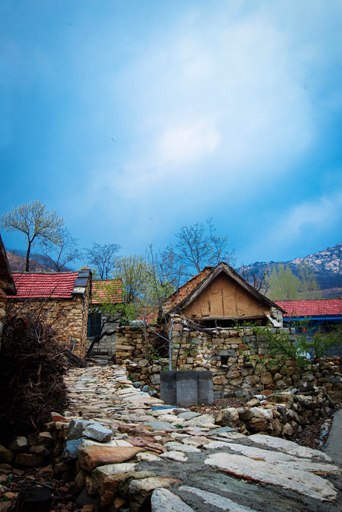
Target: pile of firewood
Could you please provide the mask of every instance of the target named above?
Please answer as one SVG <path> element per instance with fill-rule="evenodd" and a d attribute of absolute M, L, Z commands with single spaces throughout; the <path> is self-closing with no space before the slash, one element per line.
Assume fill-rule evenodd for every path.
<path fill-rule="evenodd" d="M 67 403 L 67 396 L 66 387 L 63 381 L 63 376 L 69 364 L 65 355 L 64 349 L 55 342 L 53 329 L 41 321 L 38 314 L 33 312 L 20 315 L 8 314 L 3 332 L 0 355 L 0 439 L 5 439 L 16 434 L 28 433 L 38 431 L 51 417 L 51 411 L 63 411 Z"/>

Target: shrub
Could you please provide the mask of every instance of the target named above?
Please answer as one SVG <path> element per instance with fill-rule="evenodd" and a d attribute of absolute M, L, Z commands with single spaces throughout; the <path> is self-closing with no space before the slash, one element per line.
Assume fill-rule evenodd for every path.
<path fill-rule="evenodd" d="M 63 348 L 55 342 L 53 328 L 42 321 L 38 312 L 24 313 L 16 312 L 9 312 L 4 326 L 0 356 L 0 437 L 5 438 L 15 434 L 25 434 L 37 431 L 51 418 L 50 414 L 52 410 L 62 411 L 67 403 L 67 394 L 66 387 L 63 381 L 63 375 L 67 367 Z"/>

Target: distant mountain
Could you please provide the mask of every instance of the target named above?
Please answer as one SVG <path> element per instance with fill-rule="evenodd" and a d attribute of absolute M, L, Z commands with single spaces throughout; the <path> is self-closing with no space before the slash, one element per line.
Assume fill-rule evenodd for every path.
<path fill-rule="evenodd" d="M 46 257 L 45 255 L 33 253 L 30 259 L 30 272 L 55 272 L 56 270 L 51 261 L 50 258 Z M 25 265 L 26 261 L 25 252 L 20 250 L 8 250 L 7 254 L 10 266 L 12 272 L 25 272 Z M 70 271 L 71 269 L 67 267 L 63 267 L 63 272 Z"/>
<path fill-rule="evenodd" d="M 24 255 L 20 251 L 12 250 L 14 251 L 8 250 L 7 254 L 10 266 L 12 272 L 25 272 L 25 262 L 26 260 Z M 32 257 L 30 260 L 30 271 L 35 272 L 51 272 L 52 270 L 38 261 Z"/>
<path fill-rule="evenodd" d="M 334 246 L 302 258 L 296 258 L 290 261 L 280 262 L 259 262 L 246 266 L 241 267 L 238 269 L 243 275 L 252 280 L 254 276 L 260 279 L 266 271 L 269 275 L 275 266 L 281 264 L 290 267 L 293 272 L 297 275 L 299 265 L 305 264 L 311 267 L 315 274 L 316 279 L 324 297 L 331 297 L 342 296 L 342 244 L 340 243 Z"/>

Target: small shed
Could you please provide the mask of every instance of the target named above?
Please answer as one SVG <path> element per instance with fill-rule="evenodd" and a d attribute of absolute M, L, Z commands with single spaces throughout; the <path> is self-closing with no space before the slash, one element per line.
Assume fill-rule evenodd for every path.
<path fill-rule="evenodd" d="M 205 267 L 203 271 L 196 275 L 182 286 L 167 299 L 163 307 L 164 315 L 178 314 L 191 321 L 203 326 L 212 327 L 227 327 L 247 322 L 251 322 L 261 325 L 271 324 L 278 327 L 282 325 L 282 318 L 283 308 L 264 296 L 246 281 L 228 264 L 222 262 L 214 267 Z"/>

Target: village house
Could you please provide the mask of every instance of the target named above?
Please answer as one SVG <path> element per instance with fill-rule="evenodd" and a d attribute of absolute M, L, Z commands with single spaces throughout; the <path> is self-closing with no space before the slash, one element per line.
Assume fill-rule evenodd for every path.
<path fill-rule="evenodd" d="M 1 336 L 6 315 L 6 310 L 7 296 L 16 294 L 16 290 L 12 274 L 10 268 L 5 248 L 2 241 L 1 236 L 0 237 L 0 343 L 1 341 Z"/>
<path fill-rule="evenodd" d="M 112 355 L 115 350 L 115 339 L 116 329 L 120 315 L 120 310 L 116 311 L 116 306 L 123 304 L 122 289 L 122 279 L 108 279 L 106 280 L 94 280 L 92 283 L 92 291 L 88 319 L 87 333 L 88 341 L 88 352 L 91 353 Z"/>
<path fill-rule="evenodd" d="M 8 308 L 14 309 L 16 313 L 36 312 L 42 320 L 48 323 L 55 330 L 56 341 L 72 351 L 76 355 L 83 358 L 86 353 L 87 326 L 91 287 L 91 271 L 86 267 L 78 272 L 52 273 L 24 273 L 14 272 L 13 277 L 16 293 L 12 293 L 8 298 Z"/>
<path fill-rule="evenodd" d="M 225 263 L 220 263 L 214 267 L 208 266 L 201 272 L 188 281 L 167 299 L 163 307 L 164 316 L 169 316 L 176 314 L 194 324 L 204 327 L 230 327 L 244 323 L 252 323 L 256 325 L 265 325 L 269 324 L 278 327 L 282 326 L 282 318 L 283 308 L 266 297 L 259 292 L 239 275 L 232 267 Z"/>
<path fill-rule="evenodd" d="M 258 331 L 268 325 L 273 332 L 289 332 L 283 328 L 282 319 L 283 309 L 263 295 L 250 285 L 226 263 L 220 263 L 214 267 L 207 267 L 201 272 L 182 286 L 166 300 L 163 306 L 162 317 L 166 321 L 164 329 L 160 327 L 159 332 L 149 326 L 134 329 L 130 326 L 123 327 L 117 332 L 115 356 L 118 364 L 125 363 L 133 381 L 152 385 L 159 389 L 160 370 L 187 371 L 210 371 L 213 378 L 213 390 L 216 397 L 238 392 L 247 394 L 259 391 L 266 386 L 274 387 L 273 377 L 268 373 L 262 376 L 260 363 L 267 354 L 269 349 L 264 335 Z"/>
<path fill-rule="evenodd" d="M 328 332 L 333 328 L 339 325 L 342 325 L 342 298 L 336 298 L 332 299 L 296 300 L 276 301 L 281 308 L 285 310 L 284 317 L 284 324 L 300 327 L 301 325 L 313 331 Z"/>
<path fill-rule="evenodd" d="M 338 327 L 342 327 L 342 298 L 335 298 L 331 299 L 293 300 L 281 301 L 277 301 L 277 304 L 285 310 L 284 317 L 284 325 L 293 328 L 297 334 L 305 335 L 309 340 L 317 333 L 327 333 L 331 332 Z M 342 356 L 342 339 L 341 344 L 329 350 L 329 354 Z"/>

